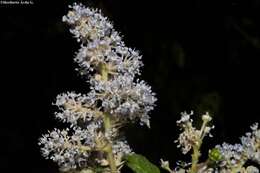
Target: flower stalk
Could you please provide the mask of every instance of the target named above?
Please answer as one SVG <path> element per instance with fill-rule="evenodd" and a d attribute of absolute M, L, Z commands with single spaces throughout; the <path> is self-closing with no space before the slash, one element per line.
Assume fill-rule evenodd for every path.
<path fill-rule="evenodd" d="M 117 169 L 116 162 L 114 158 L 112 147 L 112 144 L 109 142 L 108 142 L 105 150 L 107 153 L 107 159 L 110 167 L 111 173 L 115 173 L 118 172 Z M 103 118 L 105 133 L 109 133 L 109 130 L 110 132 L 112 126 L 112 122 L 111 122 L 109 113 L 105 113 L 103 114 Z M 101 74 L 101 80 L 106 81 L 108 80 L 108 70 L 105 64 L 101 64 L 100 68 Z"/>
<path fill-rule="evenodd" d="M 197 165 L 199 160 L 200 154 L 201 156 L 200 151 L 200 145 L 198 146 L 193 146 L 192 162 L 192 164 L 191 168 L 190 173 L 197 173 Z"/>
<path fill-rule="evenodd" d="M 211 120 L 211 118 L 207 112 L 206 114 L 202 116 L 203 123 L 199 132 L 198 138 L 199 137 L 195 143 L 194 143 L 192 147 L 193 149 L 192 159 L 192 163 L 190 173 L 197 173 L 198 169 L 198 165 L 199 159 L 201 155 L 200 150 L 204 137 L 208 134 L 210 129 L 214 128 L 214 126 L 210 127 L 207 126 L 208 124 Z"/>

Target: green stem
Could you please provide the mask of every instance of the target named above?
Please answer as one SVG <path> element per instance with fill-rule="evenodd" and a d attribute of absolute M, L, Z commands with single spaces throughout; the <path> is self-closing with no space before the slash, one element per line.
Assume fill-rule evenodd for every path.
<path fill-rule="evenodd" d="M 106 65 L 107 64 L 100 64 L 100 70 L 101 76 L 101 80 L 106 81 L 108 80 L 108 69 Z"/>
<path fill-rule="evenodd" d="M 111 173 L 115 173 L 117 172 L 117 168 L 115 160 L 112 149 L 112 145 L 109 141 L 107 145 L 105 152 L 106 150 L 107 156 L 107 160 L 108 160 L 111 172 Z M 110 114 L 106 113 L 104 113 L 103 116 L 104 125 L 105 133 L 111 130 L 111 125 Z M 106 65 L 107 64 L 100 64 L 100 68 L 101 80 L 106 81 L 108 80 L 108 69 Z"/>
<path fill-rule="evenodd" d="M 117 171 L 117 169 L 113 153 L 112 148 L 112 144 L 110 143 L 108 143 L 106 148 L 107 156 L 107 160 L 108 160 L 111 171 L 111 173 L 116 173 Z M 111 128 L 111 122 L 109 116 L 109 114 L 105 113 L 104 116 L 104 127 L 106 132 L 110 130 Z"/>
<path fill-rule="evenodd" d="M 109 129 L 111 129 L 111 122 L 109 116 L 109 114 L 108 113 L 104 113 L 103 117 L 104 123 L 104 127 L 107 132 Z"/>
<path fill-rule="evenodd" d="M 192 165 L 191 168 L 190 173 L 197 173 L 198 169 L 198 165 L 200 154 L 201 156 L 200 150 L 200 146 L 201 148 L 202 141 L 205 135 L 204 131 L 205 131 L 206 126 L 208 122 L 209 121 L 203 121 L 203 123 L 200 130 L 199 139 L 197 140 L 200 140 L 196 142 L 198 142 L 198 144 L 194 144 L 193 147 L 192 161 Z"/>
<path fill-rule="evenodd" d="M 111 172 L 112 173 L 116 173 L 117 171 L 117 169 L 114 157 L 112 150 L 112 145 L 110 144 L 108 148 L 107 154 L 107 158 L 110 166 Z"/>
<path fill-rule="evenodd" d="M 202 141 L 205 135 L 204 131 L 208 122 L 207 121 L 203 121 L 203 123 L 201 127 L 200 133 L 200 137 L 201 141 Z"/>
<path fill-rule="evenodd" d="M 199 146 L 194 146 L 193 149 L 192 160 L 192 164 L 191 168 L 190 173 L 196 173 L 197 171 L 197 166 L 200 155 L 200 143 Z"/>

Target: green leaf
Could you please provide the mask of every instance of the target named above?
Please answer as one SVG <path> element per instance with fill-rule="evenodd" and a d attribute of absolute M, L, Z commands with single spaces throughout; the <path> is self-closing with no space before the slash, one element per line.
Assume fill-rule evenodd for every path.
<path fill-rule="evenodd" d="M 137 154 L 130 154 L 125 157 L 126 163 L 127 166 L 133 170 L 133 172 L 138 173 L 160 173 L 160 172 L 159 168 L 149 161 L 148 159 L 141 155 Z"/>

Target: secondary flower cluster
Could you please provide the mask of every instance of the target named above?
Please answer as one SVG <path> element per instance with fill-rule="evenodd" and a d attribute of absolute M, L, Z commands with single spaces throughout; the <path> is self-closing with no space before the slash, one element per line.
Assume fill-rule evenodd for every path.
<path fill-rule="evenodd" d="M 118 172 L 122 163 L 123 156 L 132 152 L 126 141 L 120 133 L 119 128 L 128 123 L 137 121 L 150 127 L 148 113 L 153 109 L 156 99 L 150 87 L 144 81 L 136 79 L 136 75 L 140 74 L 140 67 L 142 66 L 141 57 L 136 50 L 126 47 L 119 34 L 113 27 L 110 21 L 105 17 L 98 10 L 84 7 L 82 4 L 73 4 L 67 15 L 63 17 L 63 21 L 67 23 L 71 26 L 70 31 L 82 45 L 74 59 L 79 68 L 77 70 L 82 74 L 88 76 L 87 80 L 90 84 L 90 90 L 88 94 L 78 94 L 74 92 L 69 92 L 58 95 L 55 104 L 58 107 L 59 111 L 55 113 L 55 117 L 63 122 L 70 123 L 70 128 L 63 130 L 55 129 L 42 137 L 39 142 L 42 147 L 42 152 L 43 156 L 58 163 L 62 171 L 80 170 L 85 169 L 93 171 L 100 169 L 105 172 Z"/>
<path fill-rule="evenodd" d="M 249 161 L 254 162 L 260 166 L 260 130 L 258 127 L 258 123 L 255 123 L 251 128 L 252 132 L 245 133 L 247 134 L 241 137 L 241 144 L 236 144 L 232 145 L 224 142 L 222 145 L 216 145 L 216 147 L 209 151 L 208 158 L 204 161 L 200 161 L 201 152 L 200 150 L 204 137 L 208 135 L 211 137 L 210 131 L 215 127 L 207 124 L 212 120 L 211 116 L 207 113 L 201 117 L 203 122 L 200 129 L 195 128 L 192 123 L 193 121 L 190 116 L 193 115 L 193 111 L 189 114 L 185 112 L 181 115 L 181 119 L 177 121 L 177 125 L 179 125 L 182 131 L 176 141 L 180 145 L 176 146 L 181 148 L 183 154 L 186 154 L 192 150 L 191 154 L 192 160 L 190 163 L 178 164 L 176 168 L 172 170 L 169 165 L 169 162 L 161 160 L 161 167 L 171 173 L 239 173 L 259 173 L 258 168 L 253 165 L 249 165 Z"/>
<path fill-rule="evenodd" d="M 222 157 L 219 170 L 220 168 L 223 171 L 229 172 L 233 170 L 236 170 L 243 169 L 244 164 L 249 160 L 255 162 L 260 165 L 260 129 L 258 129 L 258 123 L 257 123 L 252 126 L 251 127 L 252 132 L 249 132 L 245 134 L 247 135 L 241 137 L 241 143 L 232 145 L 231 144 L 223 143 L 222 145 L 218 145 L 215 147 L 219 150 Z"/>
<path fill-rule="evenodd" d="M 201 144 L 204 137 L 207 135 L 211 136 L 210 131 L 210 130 L 214 128 L 214 126 L 208 126 L 208 124 L 211 120 L 212 119 L 207 112 L 204 116 L 202 116 L 203 123 L 201 129 L 197 129 L 193 126 L 192 122 L 194 121 L 189 117 L 192 115 L 193 115 L 193 111 L 189 114 L 185 112 L 181 113 L 182 116 L 180 120 L 177 121 L 177 125 L 184 131 L 179 135 L 178 140 L 175 141 L 179 143 L 180 144 L 176 147 L 181 147 L 182 152 L 183 154 L 187 154 L 194 146 L 199 147 L 200 147 Z"/>

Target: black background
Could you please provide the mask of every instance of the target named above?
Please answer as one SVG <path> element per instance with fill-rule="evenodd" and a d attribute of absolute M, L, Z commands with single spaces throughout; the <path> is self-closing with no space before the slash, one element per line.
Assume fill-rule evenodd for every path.
<path fill-rule="evenodd" d="M 201 113 L 208 111 L 213 114 L 216 127 L 213 133 L 215 137 L 205 142 L 204 151 L 223 141 L 232 143 L 239 142 L 239 137 L 249 130 L 249 126 L 260 119 L 259 100 L 260 93 L 259 86 L 260 31 L 260 21 L 258 15 L 260 11 L 260 0 L 235 1 L 181 0 L 162 1 L 120 0 L 102 0 L 92 1 L 81 1 L 82 3 L 92 7 L 99 8 L 114 22 L 115 28 L 123 34 L 127 46 L 139 49 L 143 57 L 144 66 L 140 77 L 149 83 L 158 97 L 157 106 L 151 114 L 151 130 L 134 124 L 126 130 L 126 135 L 132 148 L 138 153 L 142 154 L 158 165 L 160 158 L 169 159 L 173 166 L 178 158 L 184 159 L 189 157 L 182 157 L 174 142 L 179 132 L 174 122 L 180 117 L 180 112 L 194 110 L 196 114 L 194 118 L 197 125 Z M 68 7 L 74 1 L 60 1 L 34 0 L 34 5 L 8 5 L 0 4 L 0 36 L 1 40 L 0 51 L 1 78 L 0 151 L 0 172 L 57 173 L 57 168 L 55 164 L 42 158 L 37 143 L 40 136 L 55 127 L 65 127 L 54 119 L 53 113 L 56 109 L 52 105 L 57 94 L 67 91 L 88 92 L 88 87 L 84 79 L 79 76 L 75 70 L 76 64 L 73 63 L 73 57 L 80 46 L 68 31 L 69 27 L 61 22 L 62 16 L 67 13 Z"/>

